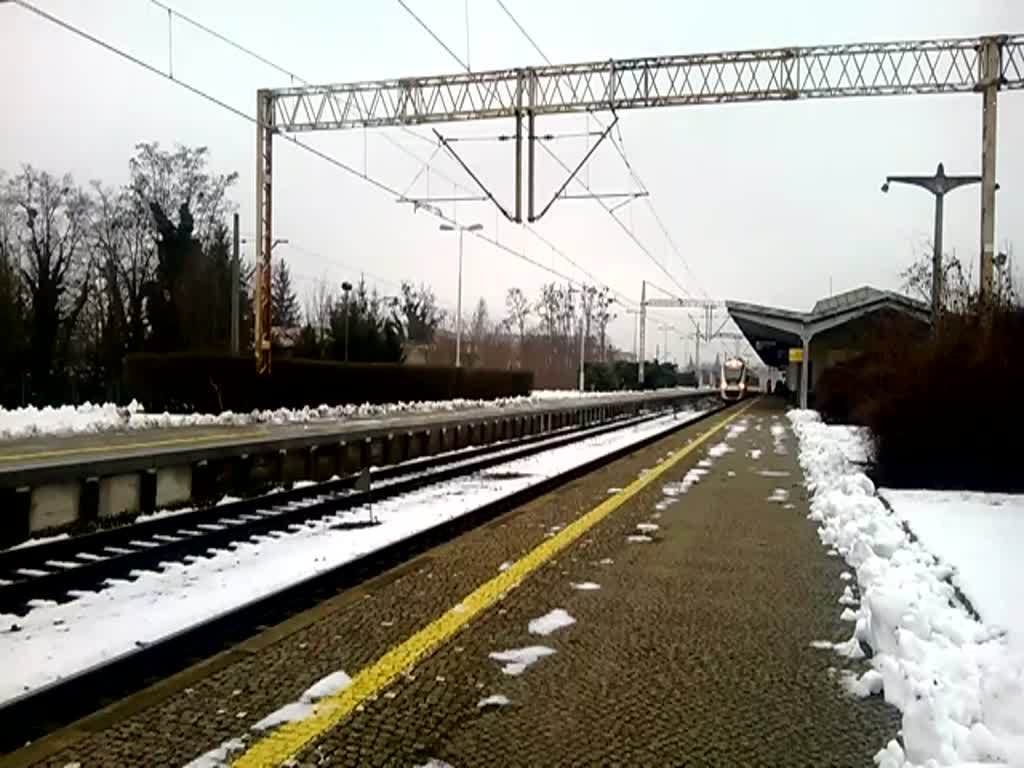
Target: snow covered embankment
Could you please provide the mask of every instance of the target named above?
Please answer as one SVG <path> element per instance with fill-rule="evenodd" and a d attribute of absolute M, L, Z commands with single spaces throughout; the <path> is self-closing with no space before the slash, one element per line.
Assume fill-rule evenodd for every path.
<path fill-rule="evenodd" d="M 202 426 L 233 426 L 261 424 L 300 424 L 334 420 L 369 419 L 411 413 L 453 412 L 485 407 L 508 408 L 523 408 L 561 399 L 609 397 L 641 393 L 637 392 L 579 392 L 571 390 L 535 390 L 531 395 L 487 400 L 457 399 L 441 401 L 421 401 L 373 404 L 307 407 L 299 409 L 256 410 L 246 413 L 227 411 L 218 414 L 148 413 L 136 400 L 126 406 L 87 403 L 80 406 L 30 407 L 11 409 L 0 408 L 0 440 L 88 433 L 122 432 L 169 427 Z"/>
<path fill-rule="evenodd" d="M 1024 653 L 1014 649 L 1003 631 L 972 619 L 958 600 L 949 579 L 952 571 L 907 534 L 901 522 L 876 496 L 873 484 L 853 463 L 866 457 L 868 447 L 864 434 L 855 428 L 824 425 L 813 411 L 790 411 L 789 418 L 800 441 L 800 460 L 812 498 L 810 518 L 818 523 L 821 542 L 838 552 L 855 571 L 860 594 L 859 608 L 848 592 L 840 602 L 855 604 L 843 616 L 856 623 L 851 646 L 861 642 L 872 649 L 871 670 L 859 679 L 847 680 L 848 689 L 863 696 L 878 688 L 879 678 L 885 700 L 902 710 L 902 744 L 892 740 L 874 758 L 882 768 L 926 765 L 1024 765 Z"/>

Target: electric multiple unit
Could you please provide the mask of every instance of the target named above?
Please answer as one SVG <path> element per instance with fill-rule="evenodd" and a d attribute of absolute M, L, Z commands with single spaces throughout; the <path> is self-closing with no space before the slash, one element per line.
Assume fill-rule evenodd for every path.
<path fill-rule="evenodd" d="M 748 386 L 748 372 L 745 362 L 740 358 L 728 358 L 721 365 L 720 390 L 723 400 L 732 401 L 741 399 L 746 395 Z"/>

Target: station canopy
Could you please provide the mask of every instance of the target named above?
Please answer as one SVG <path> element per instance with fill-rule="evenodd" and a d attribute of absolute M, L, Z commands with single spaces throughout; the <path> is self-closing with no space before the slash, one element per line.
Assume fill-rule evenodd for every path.
<path fill-rule="evenodd" d="M 731 317 L 765 365 L 775 368 L 785 367 L 789 360 L 789 348 L 802 348 L 803 340 L 812 338 L 818 334 L 885 310 L 901 312 L 930 324 L 930 311 L 926 304 L 894 292 L 865 286 L 818 301 L 809 313 L 737 301 L 726 301 L 726 307 Z"/>

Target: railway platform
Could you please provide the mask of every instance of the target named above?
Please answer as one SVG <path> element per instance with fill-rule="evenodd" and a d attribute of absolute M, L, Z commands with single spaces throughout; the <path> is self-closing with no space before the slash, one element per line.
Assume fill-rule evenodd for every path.
<path fill-rule="evenodd" d="M 274 485 L 354 473 L 365 467 L 387 465 L 458 449 L 626 417 L 648 409 L 687 407 L 714 398 L 714 392 L 681 389 L 642 393 L 611 394 L 600 397 L 573 397 L 435 410 L 386 413 L 372 417 L 318 418 L 296 423 L 213 424 L 0 440 L 0 505 L 6 513 L 0 528 L 0 547 L 11 546 L 32 536 L 86 529 L 168 507 L 209 503 L 225 495 L 246 495 Z"/>
<path fill-rule="evenodd" d="M 843 564 L 825 552 L 810 521 L 794 438 L 779 404 L 762 398 L 696 423 L 491 521 L 217 655 L 8 755 L 0 764 L 15 766 L 192 766 L 239 765 L 468 766 L 865 765 L 899 727 L 899 714 L 877 699 L 852 699 L 837 682 L 838 670 L 854 663 L 811 644 L 849 636 L 839 617 Z"/>

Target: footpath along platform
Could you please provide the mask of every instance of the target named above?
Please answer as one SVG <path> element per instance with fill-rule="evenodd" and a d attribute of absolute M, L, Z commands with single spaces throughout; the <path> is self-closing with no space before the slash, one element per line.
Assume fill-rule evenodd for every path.
<path fill-rule="evenodd" d="M 793 437 L 780 407 L 765 399 L 744 412 L 699 423 L 546 496 L 237 647 L 9 756 L 10 765 L 188 765 L 235 765 L 472 766 L 866 765 L 899 728 L 899 714 L 876 698 L 857 701 L 844 692 L 835 677 L 844 660 L 811 642 L 848 638 L 850 628 L 839 620 L 842 563 L 826 554 L 810 521 Z"/>

